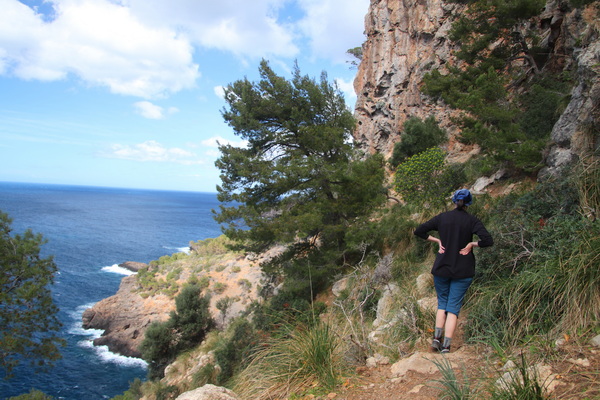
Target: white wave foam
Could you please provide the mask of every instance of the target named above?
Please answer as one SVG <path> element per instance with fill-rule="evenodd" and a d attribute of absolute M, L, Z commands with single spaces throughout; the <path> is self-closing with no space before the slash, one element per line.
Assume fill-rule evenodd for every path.
<path fill-rule="evenodd" d="M 101 269 L 103 271 L 127 276 L 135 274 L 136 273 L 128 269 L 121 267 L 117 264 L 113 264 L 112 266 L 106 266 Z"/>
<path fill-rule="evenodd" d="M 134 367 L 147 368 L 147 363 L 143 359 L 131 357 L 124 356 L 113 353 L 108 349 L 108 346 L 94 346 L 92 340 L 84 340 L 79 342 L 79 346 L 84 348 L 88 348 L 94 351 L 94 352 L 102 362 L 107 363 L 111 363 L 123 366 Z"/>
<path fill-rule="evenodd" d="M 73 322 L 70 327 L 66 332 L 73 335 L 84 336 L 90 336 L 93 338 L 100 337 L 104 331 L 95 329 L 84 329 L 82 326 L 82 315 L 85 310 L 94 306 L 97 303 L 94 302 L 86 304 L 77 307 L 76 309 L 69 312 L 68 313 L 71 318 Z"/>
<path fill-rule="evenodd" d="M 164 246 L 162 247 L 168 250 L 176 250 L 176 252 L 180 253 L 184 253 L 189 254 L 191 250 L 189 246 L 181 247 L 172 247 Z"/>

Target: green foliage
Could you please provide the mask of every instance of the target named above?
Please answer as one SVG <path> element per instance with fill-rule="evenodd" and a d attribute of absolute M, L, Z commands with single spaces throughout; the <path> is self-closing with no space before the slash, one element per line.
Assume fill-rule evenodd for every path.
<path fill-rule="evenodd" d="M 529 367 L 524 356 L 521 352 L 521 359 L 518 363 L 516 369 L 509 371 L 509 377 L 502 377 L 502 384 L 493 390 L 490 398 L 494 400 L 511 400 L 516 399 L 539 400 L 546 400 L 550 398 L 547 394 L 544 388 L 544 383 L 539 381 L 535 368 Z"/>
<path fill-rule="evenodd" d="M 166 367 L 178 354 L 199 344 L 205 336 L 215 326 L 209 311 L 210 298 L 201 295 L 201 288 L 194 285 L 184 287 L 176 299 L 176 310 L 171 313 L 170 319 L 164 322 L 153 322 L 146 331 L 144 339 L 140 346 L 143 359 L 149 363 L 149 375 L 150 379 L 162 378 Z"/>
<path fill-rule="evenodd" d="M 8 400 L 54 400 L 53 396 L 49 396 L 38 390 L 32 389 L 31 389 L 29 393 L 27 393 L 12 397 L 8 398 Z"/>
<path fill-rule="evenodd" d="M 534 172 L 541 167 L 542 151 L 548 140 L 552 127 L 560 114 L 562 105 L 573 84 L 566 77 L 552 75 L 551 71 L 542 70 L 551 49 L 543 49 L 530 45 L 537 42 L 537 38 L 524 36 L 512 27 L 521 22 L 538 14 L 544 4 L 543 0 L 472 1 L 466 12 L 454 22 L 449 38 L 462 46 L 457 56 L 465 62 L 464 68 L 450 67 L 446 76 L 435 70 L 425 76 L 423 92 L 437 99 L 442 99 L 452 107 L 466 111 L 457 121 L 462 129 L 462 140 L 480 145 L 485 153 L 493 157 L 498 166 L 504 166 L 527 173 Z M 512 69 L 512 60 L 523 59 L 528 69 L 524 71 Z M 520 96 L 510 96 L 506 87 L 519 85 Z"/>
<path fill-rule="evenodd" d="M 139 378 L 135 378 L 134 381 L 129 383 L 129 389 L 122 394 L 123 395 L 118 395 L 112 398 L 112 400 L 140 400 L 143 396 L 142 386 L 143 384 Z"/>
<path fill-rule="evenodd" d="M 257 343 L 258 337 L 250 322 L 245 319 L 236 319 L 228 328 L 225 338 L 218 345 L 214 352 L 217 363 L 221 368 L 221 371 L 217 378 L 216 384 L 222 385 L 230 379 L 238 371 L 246 367 L 249 357 Z"/>
<path fill-rule="evenodd" d="M 446 139 L 446 132 L 440 128 L 432 115 L 424 121 L 416 117 L 409 118 L 404 124 L 404 131 L 401 137 L 401 141 L 394 146 L 393 154 L 390 160 L 390 164 L 395 167 L 407 158 L 442 144 Z"/>
<path fill-rule="evenodd" d="M 594 2 L 596 0 L 569 0 L 569 2 L 572 6 L 577 8 L 582 7 L 583 7 Z"/>
<path fill-rule="evenodd" d="M 173 325 L 170 321 L 164 322 L 158 322 L 154 321 L 146 330 L 144 339 L 140 346 L 142 357 L 149 364 L 148 371 L 148 375 L 150 379 L 159 379 L 163 377 L 165 367 L 175 358 L 176 340 L 174 336 L 175 331 Z"/>
<path fill-rule="evenodd" d="M 0 212 L 0 261 L 2 268 L 0 279 L 0 365 L 6 377 L 10 379 L 13 368 L 26 361 L 36 368 L 41 370 L 51 367 L 56 360 L 60 358 L 59 347 L 64 345 L 64 341 L 56 335 L 62 326 L 56 315 L 58 310 L 52 299 L 50 287 L 53 283 L 57 268 L 52 257 L 41 258 L 40 253 L 41 247 L 45 242 L 41 234 L 34 234 L 30 229 L 21 234 L 11 235 L 11 220 L 7 214 Z"/>
<path fill-rule="evenodd" d="M 235 247 L 235 243 L 233 243 L 226 235 L 222 235 L 216 238 L 209 238 L 195 242 L 190 242 L 190 248 L 192 249 L 193 253 L 201 257 L 206 257 L 223 255 L 232 252 L 231 248 Z"/>
<path fill-rule="evenodd" d="M 395 181 L 395 187 L 398 193 L 402 196 L 403 200 L 409 203 L 419 204 L 428 203 L 432 205 L 438 206 L 447 202 L 448 195 L 457 187 L 462 183 L 464 176 L 460 167 L 450 166 L 445 166 L 445 154 L 442 149 L 435 147 L 411 157 L 397 167 Z"/>
<path fill-rule="evenodd" d="M 597 249 L 600 244 L 600 226 L 582 215 L 579 200 L 580 193 L 577 189 L 578 175 L 568 178 L 542 183 L 529 193 L 509 195 L 490 210 L 491 224 L 494 228 L 495 246 L 493 254 L 482 253 L 478 262 L 478 277 L 474 285 L 473 304 L 469 314 L 469 321 L 465 334 L 473 340 L 491 337 L 502 345 L 515 345 L 536 335 L 551 333 L 556 334 L 591 327 L 600 320 L 600 273 L 597 267 L 599 259 Z"/>
<path fill-rule="evenodd" d="M 218 187 L 218 199 L 223 203 L 214 219 L 225 225 L 224 232 L 228 237 L 249 250 L 259 252 L 276 243 L 292 244 L 284 254 L 263 267 L 267 273 L 284 273 L 282 266 L 288 262 L 298 262 L 297 266 L 289 269 L 303 269 L 309 259 L 315 266 L 313 273 L 314 282 L 328 279 L 333 275 L 332 271 L 344 256 L 346 232 L 354 223 L 367 215 L 385 200 L 383 188 L 383 160 L 381 156 L 360 157 L 349 140 L 356 123 L 338 88 L 330 85 L 324 72 L 319 81 L 302 75 L 296 66 L 291 81 L 277 75 L 264 60 L 259 67 L 261 81 L 254 83 L 245 79 L 229 84 L 226 90 L 227 107 L 223 111 L 223 117 L 238 136 L 248 141 L 245 149 L 228 145 L 220 146 L 221 156 L 215 163 L 221 172 L 221 183 Z"/>
<path fill-rule="evenodd" d="M 363 50 L 362 46 L 358 46 L 360 47 L 355 47 L 347 50 L 346 53 L 354 58 L 350 61 L 347 62 L 353 67 L 357 67 L 360 61 L 362 60 L 363 56 Z"/>
<path fill-rule="evenodd" d="M 213 291 L 218 294 L 222 294 L 226 289 L 227 288 L 227 284 L 222 282 L 215 282 L 213 286 Z"/>
<path fill-rule="evenodd" d="M 317 320 L 319 315 L 325 311 L 326 307 L 323 303 L 310 301 L 312 295 L 310 288 L 304 287 L 303 282 L 299 282 L 296 286 L 292 281 L 287 281 L 283 288 L 275 295 L 269 299 L 266 303 L 253 305 L 253 312 L 254 316 L 253 321 L 257 329 L 268 332 L 272 331 L 276 331 L 283 326 L 299 324 L 311 325 Z"/>
<path fill-rule="evenodd" d="M 176 299 L 176 311 L 171 313 L 171 319 L 177 331 L 179 336 L 177 348 L 179 352 L 193 347 L 200 343 L 208 331 L 214 328 L 214 322 L 209 311 L 210 297 L 206 296 L 201 296 L 201 288 L 197 286 L 185 286 Z"/>

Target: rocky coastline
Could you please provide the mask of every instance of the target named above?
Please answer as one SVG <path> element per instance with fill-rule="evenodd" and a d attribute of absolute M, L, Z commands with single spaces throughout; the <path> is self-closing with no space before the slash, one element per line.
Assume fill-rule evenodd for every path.
<path fill-rule="evenodd" d="M 137 281 L 136 275 L 131 275 L 123 278 L 116 294 L 102 300 L 84 311 L 82 318 L 82 328 L 87 329 L 95 329 L 104 330 L 102 336 L 94 340 L 94 345 L 99 346 L 106 345 L 111 352 L 131 357 L 141 357 L 139 347 L 144 337 L 144 332 L 153 321 L 163 321 L 168 319 L 170 311 L 174 309 L 174 300 L 165 295 L 160 295 L 144 298 L 139 293 L 141 288 Z M 132 262 L 127 262 L 119 265 L 134 272 L 148 265 L 142 263 Z"/>

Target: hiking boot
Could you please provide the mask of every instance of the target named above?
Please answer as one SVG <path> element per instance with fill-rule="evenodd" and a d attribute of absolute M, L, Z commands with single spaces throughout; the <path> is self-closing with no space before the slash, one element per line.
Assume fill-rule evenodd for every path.
<path fill-rule="evenodd" d="M 432 349 L 433 349 L 437 351 L 441 351 L 442 349 L 442 344 L 439 338 L 434 338 L 431 345 Z"/>
<path fill-rule="evenodd" d="M 440 351 L 441 353 L 446 354 L 450 352 L 450 346 L 446 347 L 442 347 Z"/>

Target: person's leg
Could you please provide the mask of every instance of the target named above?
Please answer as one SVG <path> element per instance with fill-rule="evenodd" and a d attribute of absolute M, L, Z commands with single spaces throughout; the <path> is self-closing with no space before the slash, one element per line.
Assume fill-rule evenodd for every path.
<path fill-rule="evenodd" d="M 443 335 L 443 330 L 446 323 L 446 309 L 450 287 L 450 278 L 443 278 L 434 276 L 434 285 L 436 290 L 438 303 L 438 308 L 436 316 L 434 335 L 433 341 L 431 347 L 439 351 L 442 349 L 442 344 L 441 340 Z"/>
<path fill-rule="evenodd" d="M 458 316 L 467 290 L 472 282 L 472 278 L 466 278 L 462 279 L 455 279 L 451 280 L 449 287 L 448 302 L 447 300 L 446 310 L 447 314 L 445 324 L 445 336 L 442 348 L 442 352 L 447 352 L 450 350 L 450 346 L 457 324 Z"/>

